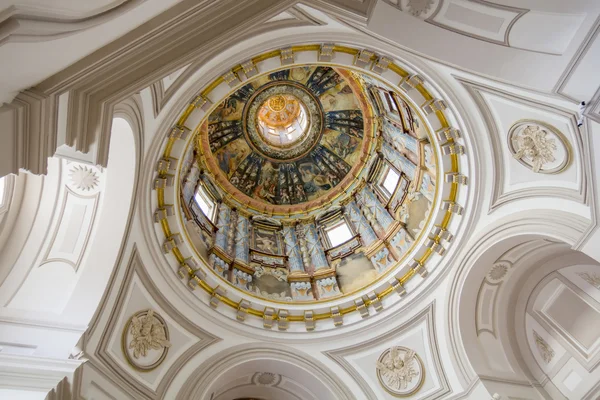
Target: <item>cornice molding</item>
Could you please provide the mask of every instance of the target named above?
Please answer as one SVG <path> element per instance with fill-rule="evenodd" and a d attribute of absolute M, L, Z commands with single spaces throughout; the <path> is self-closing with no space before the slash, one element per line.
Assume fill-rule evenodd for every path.
<path fill-rule="evenodd" d="M 0 14 L 0 46 L 10 42 L 37 42 L 58 39 L 93 27 L 115 18 L 136 7 L 146 0 L 119 0 L 98 10 L 78 15 L 68 15 L 64 9 L 60 13 L 55 10 L 23 5 L 13 5 L 9 7 Z"/>
<path fill-rule="evenodd" d="M 433 400 L 442 398 L 452 393 L 452 391 L 441 360 L 437 337 L 436 318 L 436 306 L 435 301 L 433 301 L 407 321 L 397 326 L 383 334 L 376 337 L 371 337 L 366 341 L 347 347 L 325 352 L 325 354 L 343 368 L 360 386 L 364 393 L 368 394 L 368 399 L 377 400 L 378 398 L 376 394 L 371 387 L 363 377 L 344 357 L 350 355 L 358 351 L 379 346 L 383 342 L 392 341 L 395 337 L 399 337 L 402 333 L 420 324 L 425 323 L 430 336 L 429 341 L 423 344 L 429 344 L 433 363 L 435 368 L 435 375 L 438 379 L 440 383 L 440 387 L 435 391 L 426 396 L 419 397 L 423 400 Z M 431 370 L 426 373 L 431 374 Z"/>
<path fill-rule="evenodd" d="M 536 212 L 526 211 L 512 214 L 495 222 L 484 231 L 472 237 L 469 244 L 465 246 L 458 259 L 462 260 L 456 268 L 448 290 L 448 301 L 447 328 L 450 350 L 453 355 L 452 359 L 457 371 L 461 373 L 464 380 L 468 382 L 477 377 L 477 373 L 469 361 L 459 321 L 459 314 L 466 282 L 468 277 L 476 267 L 479 259 L 497 244 L 507 239 L 519 236 L 536 235 L 543 236 L 562 241 L 571 246 L 579 240 L 586 230 L 587 220 L 583 218 L 574 216 L 568 212 L 540 210 Z M 479 265 L 479 268 L 487 268 L 487 265 Z M 478 290 L 478 285 L 471 290 Z"/>
<path fill-rule="evenodd" d="M 135 393 L 135 397 L 143 396 L 144 398 L 155 399 L 163 398 L 166 391 L 172 380 L 191 358 L 204 349 L 220 340 L 206 331 L 200 328 L 186 317 L 178 312 L 161 294 L 160 290 L 156 287 L 147 273 L 136 245 L 134 243 L 125 274 L 121 280 L 121 286 L 111 288 L 110 297 L 116 299 L 109 312 L 107 305 L 103 305 L 102 313 L 109 313 L 109 318 L 102 330 L 97 348 L 93 352 L 89 351 L 90 362 L 101 372 L 129 393 Z M 174 320 L 182 327 L 196 336 L 199 340 L 187 349 L 184 353 L 169 366 L 155 391 L 141 384 L 133 375 L 138 374 L 133 370 L 124 370 L 109 352 L 109 343 L 113 335 L 120 335 L 118 329 L 120 309 L 126 306 L 127 293 L 134 275 L 140 278 L 143 285 L 159 305 L 163 315 L 167 315 Z M 95 335 L 100 332 L 92 331 L 88 335 Z M 97 324 L 95 329 L 100 329 Z"/>
<path fill-rule="evenodd" d="M 506 204 L 523 199 L 549 196 L 561 198 L 577 202 L 586 205 L 590 205 L 590 185 L 592 174 L 591 168 L 585 148 L 589 148 L 588 135 L 577 135 L 576 116 L 574 112 L 515 94 L 458 76 L 454 75 L 455 79 L 466 89 L 481 112 L 486 126 L 489 130 L 494 149 L 500 149 L 506 145 L 499 140 L 500 135 L 488 104 L 483 97 L 482 93 L 494 95 L 524 105 L 529 105 L 559 115 L 568 119 L 574 132 L 573 138 L 575 141 L 574 145 L 577 149 L 577 155 L 582 157 L 574 160 L 582 175 L 578 190 L 555 187 L 529 188 L 503 192 L 505 177 L 501 157 L 496 152 L 492 152 L 495 179 L 489 209 L 489 213 Z"/>
<path fill-rule="evenodd" d="M 30 356 L 21 356 L 0 354 L 0 388 L 9 389 L 24 390 L 43 391 L 47 392 L 51 390 L 67 375 L 72 376 L 77 368 L 85 362 L 81 360 L 58 359 Z"/>
<path fill-rule="evenodd" d="M 113 42 L 42 82 L 34 88 L 23 92 L 8 106 L 3 107 L 4 111 L 16 113 L 12 135 L 19 146 L 11 156 L 8 171 L 0 170 L 0 176 L 10 173 L 16 173 L 21 167 L 37 174 L 44 174 L 47 166 L 46 159 L 54 154 L 58 146 L 66 145 L 81 153 L 90 153 L 82 161 L 103 166 L 107 165 L 111 123 L 114 106 L 131 95 L 138 92 L 180 66 L 191 62 L 203 54 L 211 58 L 219 53 L 210 50 L 218 44 L 228 47 L 245 37 L 257 27 L 261 29 L 264 22 L 294 4 L 294 0 L 249 0 L 242 3 L 234 0 L 212 1 L 185 0 Z M 63 126 L 58 127 L 57 118 L 59 113 L 67 116 Z"/>
<path fill-rule="evenodd" d="M 335 393 L 335 398 L 341 400 L 361 398 L 351 391 L 347 386 L 320 361 L 296 349 L 280 345 L 266 343 L 254 343 L 235 346 L 213 356 L 191 373 L 178 393 L 176 400 L 208 398 L 209 394 L 205 391 L 218 378 L 235 366 L 254 360 L 258 357 L 284 361 L 303 369 L 318 379 Z"/>

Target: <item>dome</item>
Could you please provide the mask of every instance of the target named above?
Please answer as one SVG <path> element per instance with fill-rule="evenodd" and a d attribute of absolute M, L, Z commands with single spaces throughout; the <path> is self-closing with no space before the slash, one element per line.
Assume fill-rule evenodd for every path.
<path fill-rule="evenodd" d="M 371 117 L 372 109 L 358 76 L 347 69 L 324 66 L 303 66 L 278 71 L 255 78 L 232 93 L 212 111 L 200 132 L 199 148 L 206 157 L 207 167 L 215 182 L 245 206 L 272 214 L 293 213 L 329 202 L 349 187 L 364 168 L 368 156 L 374 147 Z"/>
<path fill-rule="evenodd" d="M 251 77 L 214 104 L 195 130 L 179 169 L 182 218 L 196 253 L 223 283 L 258 298 L 290 303 L 322 302 L 340 298 L 365 288 L 407 265 L 408 256 L 422 240 L 433 214 L 438 176 L 433 136 L 422 114 L 407 97 L 382 80 L 364 72 L 344 66 L 313 63 L 280 69 Z"/>

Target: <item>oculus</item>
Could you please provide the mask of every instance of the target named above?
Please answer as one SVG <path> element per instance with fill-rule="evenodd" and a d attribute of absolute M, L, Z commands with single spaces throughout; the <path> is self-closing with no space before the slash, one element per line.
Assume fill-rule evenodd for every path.
<path fill-rule="evenodd" d="M 345 69 L 320 66 L 307 66 L 283 70 L 255 78 L 231 94 L 217 106 L 201 129 L 199 136 L 199 147 L 207 159 L 207 167 L 220 185 L 251 206 L 261 209 L 265 204 L 280 206 L 301 204 L 318 205 L 315 200 L 338 193 L 349 186 L 352 175 L 356 175 L 365 165 L 365 156 L 372 144 L 372 126 L 364 117 L 370 111 L 364 90 L 355 75 Z"/>
<path fill-rule="evenodd" d="M 384 389 L 394 396 L 403 397 L 411 396 L 418 392 L 424 383 L 425 373 L 425 369 L 422 361 L 415 351 L 404 347 L 396 346 L 384 351 L 380 356 L 377 362 L 376 368 L 377 376 Z"/>

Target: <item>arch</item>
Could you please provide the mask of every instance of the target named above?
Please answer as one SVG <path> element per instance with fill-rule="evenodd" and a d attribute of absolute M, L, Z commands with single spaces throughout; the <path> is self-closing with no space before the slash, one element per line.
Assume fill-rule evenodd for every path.
<path fill-rule="evenodd" d="M 528 363 L 522 353 L 524 349 L 521 344 L 524 333 L 521 322 L 524 317 L 525 305 L 532 288 L 529 283 L 532 279 L 537 281 L 558 268 L 557 260 L 579 259 L 594 262 L 583 254 L 571 249 L 585 231 L 585 224 L 581 219 L 568 212 L 553 212 L 541 210 L 534 213 L 519 212 L 503 218 L 472 239 L 461 255 L 462 262 L 453 275 L 448 305 L 448 328 L 452 345 L 453 359 L 464 383 L 472 383 L 480 379 L 491 393 L 525 397 L 556 391 L 539 372 Z"/>
<path fill-rule="evenodd" d="M 321 363 L 309 356 L 302 353 L 296 349 L 288 348 L 281 345 L 275 346 L 262 343 L 254 343 L 236 346 L 220 352 L 206 361 L 190 375 L 177 396 L 177 400 L 190 399 L 207 399 L 220 388 L 226 386 L 229 381 L 227 377 L 235 376 L 234 371 L 242 371 L 246 374 L 254 372 L 265 372 L 287 377 L 301 385 L 317 395 L 319 400 L 340 400 L 356 398 L 344 384 Z"/>

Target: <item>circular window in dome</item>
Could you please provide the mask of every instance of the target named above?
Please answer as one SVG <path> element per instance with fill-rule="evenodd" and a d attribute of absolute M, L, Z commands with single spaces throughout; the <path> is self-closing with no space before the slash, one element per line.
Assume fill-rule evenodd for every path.
<path fill-rule="evenodd" d="M 291 147 L 303 139 L 310 124 L 310 120 L 306 110 L 306 107 L 299 99 L 292 95 L 273 95 L 264 101 L 258 111 L 258 130 L 262 135 L 263 139 L 269 144 L 281 148 L 286 148 Z"/>
<path fill-rule="evenodd" d="M 259 156 L 270 162 L 296 161 L 311 155 L 310 152 L 314 150 L 322 138 L 323 122 L 323 114 L 322 107 L 318 99 L 304 86 L 292 81 L 277 81 L 260 86 L 249 99 L 244 108 L 242 116 L 242 130 L 250 148 Z M 280 203 L 273 199 L 266 199 L 272 203 Z"/>

